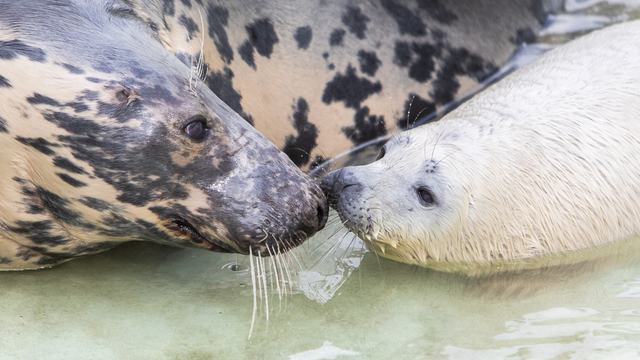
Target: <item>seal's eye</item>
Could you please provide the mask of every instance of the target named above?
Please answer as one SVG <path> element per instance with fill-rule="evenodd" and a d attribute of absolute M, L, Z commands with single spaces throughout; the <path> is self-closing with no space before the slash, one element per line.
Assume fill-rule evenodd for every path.
<path fill-rule="evenodd" d="M 194 141 L 201 141 L 205 139 L 207 134 L 206 123 L 205 119 L 201 118 L 202 117 L 198 117 L 183 127 L 183 131 Z"/>
<path fill-rule="evenodd" d="M 417 189 L 417 193 L 420 200 L 423 206 L 433 206 L 435 203 L 435 198 L 433 194 L 429 188 L 425 187 L 421 187 Z"/>
<path fill-rule="evenodd" d="M 386 146 L 383 146 L 380 151 L 376 159 L 376 161 L 384 157 L 386 153 Z"/>

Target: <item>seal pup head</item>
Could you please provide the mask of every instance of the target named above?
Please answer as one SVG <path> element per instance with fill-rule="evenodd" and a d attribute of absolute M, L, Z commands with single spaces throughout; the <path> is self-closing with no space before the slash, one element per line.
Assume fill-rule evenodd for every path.
<path fill-rule="evenodd" d="M 117 1 L 73 2 L 20 2 L 0 1 L 0 73 L 3 85 L 0 89 L 0 146 L 3 150 L 0 161 L 3 192 L 0 196 L 0 265 L 5 268 L 22 268 L 55 264 L 72 257 L 103 251 L 123 241 L 141 240 L 181 246 L 194 246 L 216 251 L 268 256 L 295 247 L 325 225 L 328 208 L 325 197 L 315 181 L 299 170 L 284 154 L 221 101 L 199 80 L 191 78 L 192 70 L 166 50 L 153 28 L 136 9 Z"/>
<path fill-rule="evenodd" d="M 411 263 L 422 263 L 431 260 L 447 261 L 456 254 L 456 241 L 461 235 L 469 214 L 470 189 L 465 183 L 468 178 L 472 179 L 477 169 L 468 154 L 473 154 L 473 145 L 466 142 L 453 130 L 432 124 L 434 128 L 417 136 L 410 131 L 398 135 L 389 140 L 381 150 L 376 161 L 366 166 L 347 167 L 334 171 L 323 178 L 321 186 L 327 196 L 330 206 L 336 210 L 345 226 L 354 233 L 371 242 L 383 256 Z"/>

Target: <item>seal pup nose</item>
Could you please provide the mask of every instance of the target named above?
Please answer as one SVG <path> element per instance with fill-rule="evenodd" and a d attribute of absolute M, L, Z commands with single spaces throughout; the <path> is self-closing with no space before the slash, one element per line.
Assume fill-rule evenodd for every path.
<path fill-rule="evenodd" d="M 353 172 L 353 170 L 348 167 L 334 171 L 326 175 L 322 180 L 320 186 L 326 197 L 330 206 L 335 209 L 339 199 L 344 190 L 349 187 L 362 185 Z"/>

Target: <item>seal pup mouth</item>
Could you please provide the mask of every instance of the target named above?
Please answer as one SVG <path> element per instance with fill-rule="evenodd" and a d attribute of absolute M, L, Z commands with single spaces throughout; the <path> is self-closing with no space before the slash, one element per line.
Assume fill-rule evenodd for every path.
<path fill-rule="evenodd" d="M 224 244 L 215 243 L 204 236 L 187 220 L 177 215 L 169 215 L 166 220 L 165 226 L 169 229 L 180 234 L 180 237 L 187 239 L 196 245 L 207 248 L 212 251 L 226 253 L 231 253 L 236 252 L 232 249 L 228 249 Z"/>

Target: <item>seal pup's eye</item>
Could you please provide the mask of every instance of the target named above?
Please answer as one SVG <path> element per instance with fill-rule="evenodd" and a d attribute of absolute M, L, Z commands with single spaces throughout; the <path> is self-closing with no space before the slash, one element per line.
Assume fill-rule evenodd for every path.
<path fill-rule="evenodd" d="M 423 206 L 433 206 L 435 203 L 435 197 L 429 188 L 425 187 L 421 187 L 417 189 L 417 193 L 420 201 Z"/>
<path fill-rule="evenodd" d="M 201 117 L 196 117 L 190 122 L 181 129 L 193 140 L 196 141 L 201 141 L 205 139 L 207 135 L 206 120 Z"/>
<path fill-rule="evenodd" d="M 386 153 L 386 146 L 383 146 L 380 151 L 376 159 L 376 161 L 384 157 Z"/>

